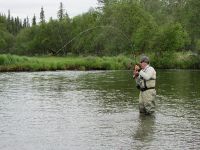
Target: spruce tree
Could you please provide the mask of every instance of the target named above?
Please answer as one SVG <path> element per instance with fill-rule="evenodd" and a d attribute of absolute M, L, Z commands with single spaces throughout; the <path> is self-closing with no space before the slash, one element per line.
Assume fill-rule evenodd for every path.
<path fill-rule="evenodd" d="M 25 17 L 23 23 L 23 28 L 26 28 L 27 26 L 27 22 Z"/>
<path fill-rule="evenodd" d="M 27 15 L 26 22 L 27 27 L 30 27 L 30 24 L 28 16 Z"/>
<path fill-rule="evenodd" d="M 63 20 L 64 16 L 64 14 L 63 3 L 61 1 L 60 4 L 59 10 L 57 14 L 59 21 Z"/>
<path fill-rule="evenodd" d="M 10 10 L 8 10 L 8 18 L 7 16 L 8 23 L 11 19 Z"/>
<path fill-rule="evenodd" d="M 36 25 L 36 18 L 35 13 L 32 20 L 32 26 Z"/>
<path fill-rule="evenodd" d="M 45 18 L 44 11 L 43 7 L 41 7 L 40 18 L 40 23 L 43 24 L 45 23 Z"/>
<path fill-rule="evenodd" d="M 65 16 L 65 18 L 67 22 L 70 22 L 70 19 L 68 13 L 66 11 Z"/>

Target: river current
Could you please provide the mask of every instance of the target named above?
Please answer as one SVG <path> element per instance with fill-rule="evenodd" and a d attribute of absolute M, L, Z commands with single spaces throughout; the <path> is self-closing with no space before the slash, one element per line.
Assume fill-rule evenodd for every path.
<path fill-rule="evenodd" d="M 200 149 L 200 79 L 199 77 L 200 71 L 190 70 L 159 70 L 157 73 L 157 90 L 156 113 L 152 116 L 143 116 L 138 113 L 138 99 L 139 91 L 135 88 L 135 83 L 129 71 L 67 71 L 43 72 L 0 73 L 0 149 L 5 150 L 92 150 L 133 150 L 131 149 L 153 150 L 157 149 L 168 150 L 174 149 L 179 150 Z"/>

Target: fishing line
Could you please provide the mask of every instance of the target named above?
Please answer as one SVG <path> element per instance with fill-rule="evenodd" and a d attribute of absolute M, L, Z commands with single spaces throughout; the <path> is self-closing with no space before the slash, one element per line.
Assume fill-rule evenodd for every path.
<path fill-rule="evenodd" d="M 90 31 L 94 30 L 98 28 L 108 28 L 112 29 L 117 32 L 121 34 L 128 42 L 129 40 L 130 46 L 132 51 L 134 51 L 134 47 L 131 40 L 127 37 L 129 36 L 126 36 L 126 34 L 118 28 L 117 28 L 113 26 L 105 26 L 101 25 L 103 26 L 98 26 L 92 27 L 82 31 L 82 32 L 79 33 L 70 40 L 71 41 L 66 42 L 66 44 L 65 44 L 59 49 L 58 50 L 56 53 L 57 54 L 63 49 L 70 44 L 76 39 L 80 36 Z M 135 58 L 135 62 L 136 62 L 136 58 L 134 57 Z"/>
<path fill-rule="evenodd" d="M 131 45 L 129 45 L 131 49 L 132 53 L 133 51 L 134 62 L 136 65 L 136 55 L 134 53 L 134 47 L 132 42 L 126 34 L 118 28 L 117 28 L 113 26 L 107 25 L 108 26 L 101 25 L 99 26 L 92 27 L 82 31 L 75 36 L 69 41 L 64 44 L 56 53 L 57 54 L 65 48 L 80 36 L 81 36 L 86 33 L 96 29 L 99 28 L 109 28 L 123 36 L 129 43 Z M 129 69 L 133 70 L 132 69 L 133 65 L 131 62 L 130 64 L 127 65 L 129 65 Z M 128 71 L 129 76 L 130 74 L 131 80 L 133 77 L 133 75 Z"/>

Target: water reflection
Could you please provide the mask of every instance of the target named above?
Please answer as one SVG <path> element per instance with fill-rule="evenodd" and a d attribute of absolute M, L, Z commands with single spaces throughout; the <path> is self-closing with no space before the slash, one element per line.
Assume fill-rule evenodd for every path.
<path fill-rule="evenodd" d="M 143 114 L 140 114 L 138 120 L 138 125 L 135 133 L 133 137 L 134 137 L 135 140 L 138 140 L 142 142 L 146 141 L 150 141 L 154 139 L 152 138 L 154 133 L 154 132 L 155 116 L 153 115 L 147 116 Z"/>

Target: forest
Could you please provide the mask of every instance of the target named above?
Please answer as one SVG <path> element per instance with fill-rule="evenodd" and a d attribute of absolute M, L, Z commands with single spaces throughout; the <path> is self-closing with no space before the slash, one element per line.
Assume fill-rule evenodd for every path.
<path fill-rule="evenodd" d="M 0 13 L 0 54 L 10 54 L 32 56 L 42 56 L 46 55 L 63 56 L 73 55 L 80 56 L 116 56 L 120 54 L 127 55 L 146 53 L 153 53 L 157 56 L 163 57 L 162 56 L 167 54 L 171 54 L 175 52 L 189 52 L 193 55 L 199 55 L 200 51 L 200 0 L 98 0 L 98 8 L 92 8 L 87 12 L 71 18 L 68 16 L 67 11 L 61 2 L 58 4 L 57 19 L 45 18 L 45 10 L 41 6 L 40 18 L 36 18 L 35 14 L 32 18 L 26 18 L 22 21 L 19 17 L 13 18 L 9 9 L 7 14 Z"/>

